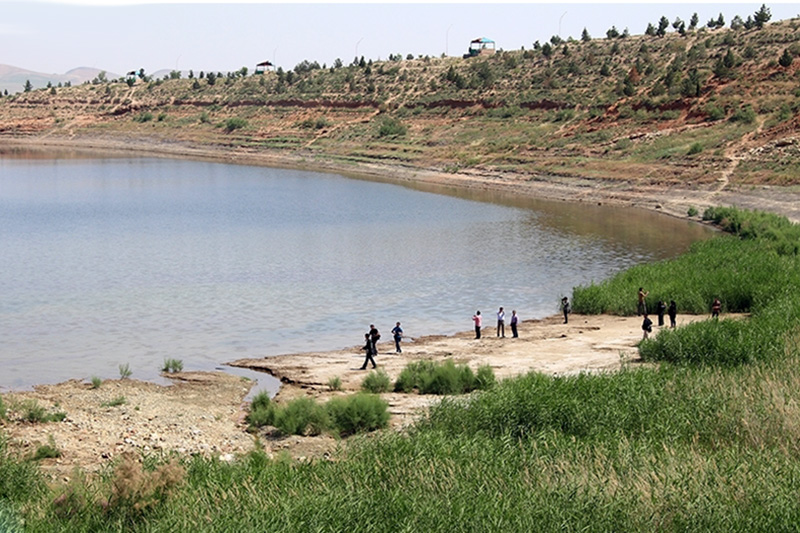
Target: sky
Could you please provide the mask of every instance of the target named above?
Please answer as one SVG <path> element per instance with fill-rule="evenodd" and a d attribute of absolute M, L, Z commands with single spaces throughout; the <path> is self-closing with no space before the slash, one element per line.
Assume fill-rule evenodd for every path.
<path fill-rule="evenodd" d="M 495 40 L 498 49 L 515 50 L 531 48 L 535 41 L 546 42 L 554 35 L 579 39 L 585 27 L 592 37 L 604 37 L 611 25 L 637 36 L 665 15 L 671 23 L 677 16 L 687 22 L 696 11 L 702 25 L 722 13 L 727 25 L 736 14 L 745 19 L 759 9 L 762 3 L 650 3 L 646 1 L 611 3 L 497 3 L 475 2 L 423 3 L 419 2 L 389 3 L 281 3 L 252 0 L 235 3 L 173 0 L 169 3 L 152 0 L 0 0 L 0 63 L 48 74 L 62 74 L 76 67 L 93 67 L 120 75 L 143 68 L 150 73 L 165 69 L 228 72 L 246 66 L 252 71 L 257 63 L 267 60 L 287 70 L 304 60 L 330 65 L 339 57 L 347 65 L 357 56 L 375 60 L 387 59 L 390 54 L 439 56 L 464 54 L 472 38 L 485 37 Z M 776 21 L 800 16 L 800 6 L 797 2 L 766 3 Z"/>

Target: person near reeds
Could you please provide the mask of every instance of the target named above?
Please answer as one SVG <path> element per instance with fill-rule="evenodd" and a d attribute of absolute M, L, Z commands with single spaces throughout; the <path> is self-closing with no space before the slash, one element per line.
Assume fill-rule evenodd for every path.
<path fill-rule="evenodd" d="M 377 366 L 373 357 L 376 353 L 375 346 L 370 333 L 365 333 L 365 345 L 363 348 L 366 354 L 365 360 L 361 368 L 359 369 L 364 370 L 367 368 L 367 363 L 371 361 L 373 369 Z"/>
<path fill-rule="evenodd" d="M 670 328 L 675 328 L 676 326 L 677 306 L 675 301 L 671 299 L 668 309 L 667 313 L 670 319 Z"/>
<path fill-rule="evenodd" d="M 664 315 L 667 309 L 667 304 L 662 300 L 657 301 L 657 306 L 658 326 L 660 327 L 664 326 Z"/>
<path fill-rule="evenodd" d="M 396 353 L 402 353 L 400 343 L 402 339 L 403 333 L 400 322 L 397 322 L 395 327 L 390 331 L 392 332 L 396 347 Z"/>
<path fill-rule="evenodd" d="M 711 317 L 714 318 L 718 318 L 721 310 L 721 301 L 717 298 L 716 297 L 712 303 L 711 310 Z"/>
<path fill-rule="evenodd" d="M 568 298 L 566 296 L 562 298 L 561 305 L 562 310 L 564 318 L 564 324 L 568 324 L 568 315 L 569 315 L 571 311 L 571 307 Z"/>
<path fill-rule="evenodd" d="M 652 321 L 645 312 L 643 321 L 642 325 L 643 335 L 643 339 L 647 339 L 650 332 L 652 332 L 652 327 L 653 323 Z"/>
<path fill-rule="evenodd" d="M 638 291 L 638 300 L 637 313 L 639 316 L 647 314 L 646 302 L 645 298 L 649 295 L 649 291 L 644 291 L 643 287 L 640 287 Z"/>
<path fill-rule="evenodd" d="M 481 339 L 481 332 L 482 318 L 479 309 L 472 318 L 475 326 L 476 339 Z"/>

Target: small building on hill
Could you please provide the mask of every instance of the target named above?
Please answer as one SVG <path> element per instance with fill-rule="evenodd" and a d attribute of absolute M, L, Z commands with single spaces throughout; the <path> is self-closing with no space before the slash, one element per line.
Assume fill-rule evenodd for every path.
<path fill-rule="evenodd" d="M 256 65 L 255 74 L 262 74 L 266 71 L 268 70 L 272 70 L 274 67 L 272 63 L 268 61 L 264 61 L 264 62 L 259 63 Z"/>
<path fill-rule="evenodd" d="M 483 37 L 472 40 L 469 47 L 468 53 L 462 57 L 467 58 L 485 55 L 490 55 L 494 54 L 496 50 L 496 46 L 494 40 Z"/>

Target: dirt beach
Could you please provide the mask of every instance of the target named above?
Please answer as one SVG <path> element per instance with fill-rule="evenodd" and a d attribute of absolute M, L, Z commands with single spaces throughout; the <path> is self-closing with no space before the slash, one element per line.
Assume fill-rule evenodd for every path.
<path fill-rule="evenodd" d="M 62 456 L 41 461 L 55 482 L 68 482 L 76 466 L 93 472 L 124 452 L 204 454 L 229 460 L 254 448 L 257 437 L 246 432 L 244 399 L 253 382 L 221 372 L 173 374 L 174 386 L 162 386 L 130 379 L 108 380 L 95 389 L 91 383 L 74 380 L 55 385 L 39 386 L 32 391 L 4 394 L 9 420 L 4 423 L 11 447 L 28 456 L 41 446 L 52 443 Z M 592 316 L 572 315 L 567 325 L 560 316 L 520 322 L 518 337 L 497 338 L 492 324 L 484 328 L 484 335 L 477 341 L 472 330 L 449 336 L 430 336 L 403 340 L 401 354 L 396 354 L 388 330 L 379 344 L 378 366 L 394 381 L 407 363 L 422 359 L 468 364 L 475 371 L 480 365 L 490 365 L 499 379 L 536 371 L 552 375 L 613 371 L 626 364 L 641 364 L 635 347 L 642 335 L 640 317 Z M 271 373 L 284 383 L 275 400 L 280 403 L 304 395 L 323 402 L 332 397 L 357 392 L 368 371 L 359 370 L 364 358 L 360 345 L 344 350 L 296 354 L 234 361 L 230 364 Z M 330 436 L 306 437 L 280 437 L 264 431 L 258 437 L 267 452 L 273 455 L 285 452 L 295 458 L 323 457 L 333 452 L 341 442 Z M 438 397 L 413 394 L 388 393 L 381 396 L 389 403 L 391 428 L 398 430 L 413 422 Z M 24 421 L 26 406 L 32 401 L 52 412 L 62 412 L 67 416 L 60 422 L 36 423 Z M 328 382 L 335 377 L 342 381 L 341 391 L 331 391 Z M 678 316 L 679 325 L 707 317 Z"/>

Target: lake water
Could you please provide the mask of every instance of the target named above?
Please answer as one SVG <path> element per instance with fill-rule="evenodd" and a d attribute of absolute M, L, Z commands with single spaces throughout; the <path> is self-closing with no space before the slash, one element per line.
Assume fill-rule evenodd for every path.
<path fill-rule="evenodd" d="M 675 255 L 709 233 L 701 226 L 642 211 L 451 191 L 447 194 L 323 173 L 158 158 L 114 157 L 77 158 L 59 154 L 0 154 L 0 389 L 17 389 L 74 378 L 118 378 L 120 364 L 128 364 L 135 378 L 161 382 L 159 372 L 165 358 L 182 359 L 185 370 L 210 370 L 234 359 L 359 346 L 370 323 L 376 324 L 387 341 L 394 323 L 400 320 L 407 335 L 447 334 L 472 329 L 471 315 L 480 308 L 490 326 L 498 306 L 516 310 L 523 320 L 557 313 L 560 296 L 570 294 L 573 286 L 604 278 L 634 264 Z"/>

